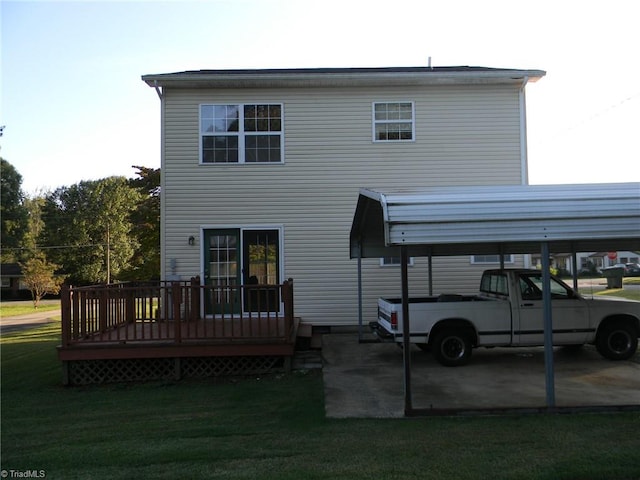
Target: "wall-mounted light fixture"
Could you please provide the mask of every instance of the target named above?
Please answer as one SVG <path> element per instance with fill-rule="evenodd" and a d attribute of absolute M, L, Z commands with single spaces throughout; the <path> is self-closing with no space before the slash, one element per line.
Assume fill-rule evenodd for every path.
<path fill-rule="evenodd" d="M 188 239 L 188 243 L 191 247 L 192 246 L 195 244 L 195 237 L 193 236 L 189 236 Z"/>

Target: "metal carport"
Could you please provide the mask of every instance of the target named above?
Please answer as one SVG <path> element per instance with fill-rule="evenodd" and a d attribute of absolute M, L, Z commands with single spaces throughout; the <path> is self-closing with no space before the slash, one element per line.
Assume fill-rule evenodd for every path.
<path fill-rule="evenodd" d="M 411 396 L 410 356 L 407 265 L 409 256 L 441 256 L 487 254 L 522 254 L 540 252 L 545 283 L 543 295 L 544 305 L 545 354 L 547 409 L 555 409 L 551 306 L 549 286 L 549 253 L 576 252 L 618 250 L 640 250 L 640 183 L 610 184 L 486 186 L 448 187 L 386 191 L 363 188 L 360 192 L 350 234 L 350 256 L 357 259 L 373 257 L 396 256 L 401 257 L 405 394 L 405 415 L 415 414 Z M 359 282 L 361 277 L 359 260 Z"/>

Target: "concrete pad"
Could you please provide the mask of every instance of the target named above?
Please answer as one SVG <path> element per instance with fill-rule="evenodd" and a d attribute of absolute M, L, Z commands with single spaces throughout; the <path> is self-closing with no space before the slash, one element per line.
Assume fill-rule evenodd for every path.
<path fill-rule="evenodd" d="M 544 352 L 543 347 L 478 349 L 474 350 L 469 364 L 462 367 L 443 367 L 430 355 L 412 346 L 411 355 L 412 404 L 414 409 L 456 409 L 541 408 L 546 407 Z M 322 349 L 326 416 L 337 418 L 362 417 L 400 417 L 404 416 L 403 356 L 401 348 L 389 343 L 358 343 L 357 334 L 332 334 L 324 336 Z M 615 362 L 602 358 L 592 346 L 586 346 L 576 351 L 559 347 L 554 349 L 556 407 L 640 406 L 640 352 L 629 361 Z"/>

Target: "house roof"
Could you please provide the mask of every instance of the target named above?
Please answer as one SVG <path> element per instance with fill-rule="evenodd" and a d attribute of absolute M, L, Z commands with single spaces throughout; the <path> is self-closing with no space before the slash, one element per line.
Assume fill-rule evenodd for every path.
<path fill-rule="evenodd" d="M 315 87 L 416 85 L 455 84 L 522 84 L 530 81 L 535 82 L 547 73 L 543 71 L 465 66 L 453 66 L 449 67 L 395 67 L 373 68 L 319 68 L 200 70 L 158 74 L 143 75 L 142 80 L 152 87 L 191 88 L 226 88 Z"/>
<path fill-rule="evenodd" d="M 18 263 L 0 263 L 0 275 L 8 277 L 13 277 L 22 276 L 22 269 Z"/>
<path fill-rule="evenodd" d="M 350 257 L 378 257 L 396 255 L 400 246 L 407 246 L 411 256 L 443 255 L 535 253 L 540 251 L 541 242 L 549 242 L 550 252 L 585 252 L 623 250 L 632 251 L 640 248 L 640 183 L 613 184 L 492 186 L 488 187 L 451 187 L 398 191 L 386 191 L 361 189 L 350 234 Z"/>

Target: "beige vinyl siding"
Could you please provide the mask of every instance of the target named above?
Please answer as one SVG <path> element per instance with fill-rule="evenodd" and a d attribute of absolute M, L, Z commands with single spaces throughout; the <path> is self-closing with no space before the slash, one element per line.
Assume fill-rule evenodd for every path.
<path fill-rule="evenodd" d="M 452 185 L 520 184 L 522 176 L 518 87 L 486 85 L 372 89 L 368 88 L 228 90 L 165 90 L 165 113 L 163 177 L 164 277 L 171 274 L 171 258 L 176 260 L 176 274 L 184 278 L 203 274 L 201 228 L 267 226 L 284 227 L 284 277 L 294 278 L 296 314 L 306 323 L 336 325 L 357 323 L 357 261 L 349 259 L 349 234 L 360 187 L 381 188 Z M 199 105 L 205 103 L 241 104 L 270 102 L 283 104 L 285 153 L 284 164 L 199 164 Z M 415 104 L 415 142 L 374 143 L 372 136 L 372 102 L 392 102 L 412 100 Z M 473 265 L 468 257 L 434 258 L 434 292 L 475 292 L 484 265 Z M 377 296 L 399 293 L 400 268 L 381 267 L 377 258 L 363 260 L 364 321 L 374 320 Z M 411 291 L 415 294 L 427 294 L 427 259 L 418 258 L 409 270 Z M 192 234 L 197 240 L 195 246 L 189 246 L 187 240 Z"/>

